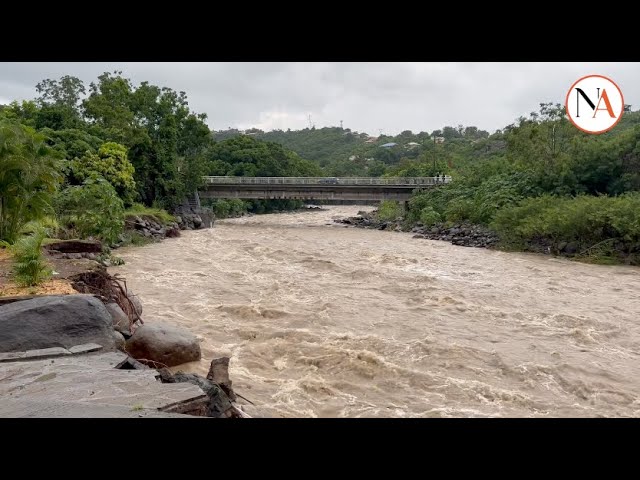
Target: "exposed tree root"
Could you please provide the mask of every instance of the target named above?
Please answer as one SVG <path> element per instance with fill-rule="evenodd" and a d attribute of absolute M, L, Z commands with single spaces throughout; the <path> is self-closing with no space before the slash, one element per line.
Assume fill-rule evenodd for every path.
<path fill-rule="evenodd" d="M 137 311 L 134 304 L 130 298 L 125 279 L 116 275 L 112 276 L 104 269 L 97 269 L 92 271 L 81 273 L 71 278 L 74 289 L 81 293 L 88 293 L 97 295 L 103 298 L 104 303 L 116 302 L 129 319 L 131 334 L 135 329 L 134 325 L 138 320 L 141 324 L 145 324 Z"/>

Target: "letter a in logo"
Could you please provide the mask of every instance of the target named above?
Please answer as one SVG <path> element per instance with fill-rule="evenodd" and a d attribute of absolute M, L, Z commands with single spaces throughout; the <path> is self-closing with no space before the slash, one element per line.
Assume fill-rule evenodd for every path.
<path fill-rule="evenodd" d="M 565 107 L 570 121 L 579 129 L 587 133 L 597 134 L 606 132 L 617 124 L 624 110 L 624 101 L 622 93 L 618 85 L 609 78 L 599 75 L 590 75 L 581 78 L 572 85 L 567 94 Z"/>

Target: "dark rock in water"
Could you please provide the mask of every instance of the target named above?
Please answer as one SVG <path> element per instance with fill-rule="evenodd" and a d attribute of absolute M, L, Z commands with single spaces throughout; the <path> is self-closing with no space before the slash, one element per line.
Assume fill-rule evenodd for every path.
<path fill-rule="evenodd" d="M 417 235 L 413 235 L 412 238 L 425 238 L 425 236 L 421 234 L 415 234 Z"/>
<path fill-rule="evenodd" d="M 46 250 L 64 253 L 86 253 L 90 252 L 95 253 L 100 253 L 102 250 L 102 245 L 100 241 L 78 240 L 66 240 L 64 241 L 57 241 L 43 246 Z"/>
<path fill-rule="evenodd" d="M 575 254 L 578 250 L 578 246 L 576 242 L 571 242 L 567 244 L 564 249 L 564 252 L 568 254 Z"/>
<path fill-rule="evenodd" d="M 175 227 L 170 227 L 166 229 L 166 231 L 165 236 L 168 238 L 175 238 L 180 236 L 180 232 L 179 228 Z"/>
<path fill-rule="evenodd" d="M 227 395 L 231 401 L 236 401 L 236 395 L 232 388 L 232 381 L 230 380 L 228 370 L 230 358 L 228 357 L 221 357 L 219 358 L 214 358 L 210 365 L 210 369 L 207 375 L 207 379 L 219 385 Z"/>
<path fill-rule="evenodd" d="M 130 339 L 126 343 L 127 353 L 139 360 L 148 360 L 160 363 L 169 367 L 201 359 L 201 350 L 197 337 L 188 331 L 170 325 L 156 324 L 145 324 L 136 330 Z"/>
<path fill-rule="evenodd" d="M 22 351 L 55 347 L 69 348 L 80 344 L 95 343 L 109 350 L 115 349 L 111 316 L 101 301 L 92 295 L 61 295 L 36 297 L 30 300 L 16 302 L 0 307 L 0 352 Z"/>
<path fill-rule="evenodd" d="M 158 375 L 163 383 L 190 383 L 198 386 L 207 395 L 208 399 L 205 409 L 204 415 L 208 417 L 220 418 L 237 417 L 236 410 L 231 401 L 224 391 L 219 385 L 208 379 L 206 379 L 194 374 L 187 374 L 180 372 L 173 375 L 168 369 L 164 368 L 158 370 Z"/>

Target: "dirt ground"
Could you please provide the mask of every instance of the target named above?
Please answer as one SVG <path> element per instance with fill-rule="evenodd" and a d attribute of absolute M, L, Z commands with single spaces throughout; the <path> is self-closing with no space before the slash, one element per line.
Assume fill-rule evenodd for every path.
<path fill-rule="evenodd" d="M 7 250 L 0 249 L 0 296 L 38 295 L 65 294 L 74 294 L 78 293 L 71 285 L 69 278 L 79 273 L 85 272 L 93 269 L 97 266 L 97 262 L 87 259 L 72 260 L 53 258 L 50 254 L 45 254 L 53 269 L 54 273 L 53 278 L 37 287 L 19 287 L 11 280 L 11 269 L 12 261 L 11 256 Z"/>

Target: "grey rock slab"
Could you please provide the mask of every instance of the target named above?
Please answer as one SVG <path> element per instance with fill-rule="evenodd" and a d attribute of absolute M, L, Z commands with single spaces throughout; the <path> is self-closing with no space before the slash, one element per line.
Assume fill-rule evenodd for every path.
<path fill-rule="evenodd" d="M 97 351 L 103 349 L 102 345 L 97 344 L 93 343 L 86 343 L 88 344 L 77 345 L 69 348 L 69 352 L 73 354 L 77 354 L 86 353 Z"/>
<path fill-rule="evenodd" d="M 121 370 L 114 367 L 127 359 L 127 355 L 120 352 L 109 352 L 76 356 L 72 355 L 45 360 L 19 361 L 0 363 L 0 399 L 33 402 L 40 404 L 60 402 L 79 405 L 81 409 L 88 405 L 95 405 L 124 407 L 134 410 L 156 409 L 201 397 L 204 393 L 198 386 L 187 383 L 163 384 L 156 379 L 158 374 L 154 369 L 136 370 Z"/>
<path fill-rule="evenodd" d="M 0 353 L 0 363 L 2 362 L 6 362 L 19 360 L 23 358 L 24 356 L 24 352 L 8 352 L 6 353 Z"/>
<path fill-rule="evenodd" d="M 202 418 L 188 415 L 159 411 L 155 409 L 140 409 L 121 406 L 89 404 L 82 404 L 75 402 L 48 401 L 44 402 L 28 400 L 0 399 L 0 418 Z"/>
<path fill-rule="evenodd" d="M 30 350 L 24 352 L 22 359 L 36 359 L 69 355 L 72 353 L 70 351 L 64 348 L 60 347 L 53 347 L 49 348 Z"/>

